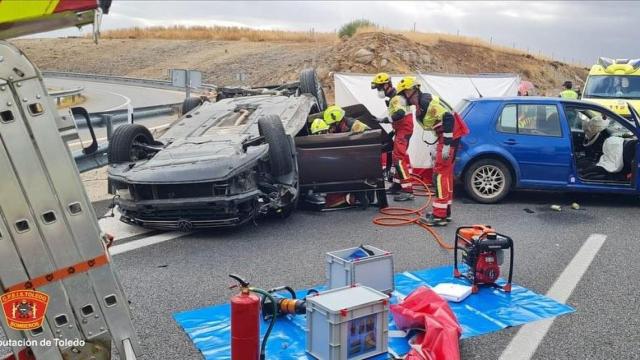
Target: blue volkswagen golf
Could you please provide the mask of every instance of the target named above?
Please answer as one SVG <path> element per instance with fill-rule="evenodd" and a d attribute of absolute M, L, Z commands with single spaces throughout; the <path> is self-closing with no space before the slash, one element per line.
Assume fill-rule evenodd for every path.
<path fill-rule="evenodd" d="M 610 192 L 628 194 L 640 194 L 637 172 L 637 162 L 639 126 L 637 112 L 632 109 L 630 118 L 624 118 L 603 107 L 593 103 L 557 98 L 530 97 L 486 98 L 464 100 L 456 109 L 464 118 L 471 132 L 461 140 L 455 167 L 455 175 L 463 184 L 470 197 L 481 203 L 495 203 L 504 198 L 512 189 L 523 189 L 598 192 Z"/>

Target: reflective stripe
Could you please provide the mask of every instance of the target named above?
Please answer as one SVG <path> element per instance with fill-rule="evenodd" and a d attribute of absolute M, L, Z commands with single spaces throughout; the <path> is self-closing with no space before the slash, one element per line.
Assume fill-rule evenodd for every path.
<path fill-rule="evenodd" d="M 397 164 L 397 169 L 401 179 L 405 180 L 409 178 L 408 174 L 405 171 L 402 165 L 402 160 L 399 160 Z"/>
<path fill-rule="evenodd" d="M 435 208 L 442 209 L 446 209 L 448 205 L 445 202 L 444 204 L 436 201 L 434 201 L 432 206 Z"/>
<path fill-rule="evenodd" d="M 442 190 L 442 186 L 441 181 L 442 177 L 439 173 L 436 178 L 436 196 L 437 198 L 441 198 L 443 193 Z"/>
<path fill-rule="evenodd" d="M 401 183 L 401 188 L 405 189 L 408 188 L 412 188 L 412 183 L 410 182 L 405 182 Z"/>
<path fill-rule="evenodd" d="M 443 135 L 442 133 L 443 137 L 451 138 L 453 137 L 453 133 L 443 133 Z"/>
<path fill-rule="evenodd" d="M 401 183 L 400 179 L 396 177 L 393 178 L 393 183 L 399 183 L 397 184 Z"/>

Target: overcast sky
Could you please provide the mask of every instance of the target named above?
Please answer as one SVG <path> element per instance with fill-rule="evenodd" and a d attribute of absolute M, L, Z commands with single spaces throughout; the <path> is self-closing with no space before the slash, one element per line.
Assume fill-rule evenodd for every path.
<path fill-rule="evenodd" d="M 640 58 L 640 46 L 636 35 L 640 16 L 640 2 L 577 1 L 559 2 L 499 2 L 495 1 L 477 2 L 411 2 L 389 1 L 370 2 L 348 1 L 237 1 L 147 1 L 113 0 L 110 14 L 103 19 L 103 29 L 139 26 L 174 25 L 226 25 L 268 29 L 334 31 L 350 20 L 361 18 L 368 19 L 384 27 L 406 30 L 413 28 L 414 24 L 419 31 L 448 33 L 479 37 L 498 44 L 544 54 L 561 60 L 578 62 L 589 65 L 595 62 L 598 56 Z M 73 28 L 53 35 L 74 35 L 79 32 Z"/>

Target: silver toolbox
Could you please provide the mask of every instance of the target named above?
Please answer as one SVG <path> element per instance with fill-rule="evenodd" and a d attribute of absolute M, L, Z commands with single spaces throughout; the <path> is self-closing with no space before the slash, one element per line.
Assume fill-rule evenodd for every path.
<path fill-rule="evenodd" d="M 390 294 L 394 289 L 394 270 L 392 253 L 369 245 L 351 248 L 330 252 L 326 254 L 326 270 L 327 286 L 331 289 L 358 284 L 372 288 L 387 294 Z M 352 256 L 357 253 L 366 255 L 362 257 Z"/>
<path fill-rule="evenodd" d="M 388 338 L 388 321 L 389 299 L 387 295 L 376 290 L 363 286 L 354 286 L 329 290 L 307 298 L 307 330 L 306 352 L 317 359 L 326 360 L 355 360 L 366 359 L 387 352 Z"/>

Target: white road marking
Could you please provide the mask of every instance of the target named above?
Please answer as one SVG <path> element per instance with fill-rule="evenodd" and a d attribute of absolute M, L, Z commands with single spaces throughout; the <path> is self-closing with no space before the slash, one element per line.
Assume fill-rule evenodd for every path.
<path fill-rule="evenodd" d="M 124 95 L 114 92 L 106 91 L 110 94 L 121 97 L 122 98 L 126 101 L 120 105 L 105 110 L 102 111 L 105 112 L 116 110 L 121 108 L 126 107 L 130 104 L 131 104 L 131 99 L 128 97 Z"/>
<path fill-rule="evenodd" d="M 168 232 L 152 236 L 141 239 L 128 242 L 119 245 L 115 245 L 109 248 L 110 255 L 115 255 L 130 251 L 144 247 L 164 242 L 188 235 L 190 233 L 180 232 Z"/>
<path fill-rule="evenodd" d="M 546 295 L 560 302 L 565 303 L 568 299 L 582 277 L 588 269 L 590 264 L 606 240 L 606 235 L 592 233 L 549 290 Z M 551 318 L 524 325 L 520 329 L 500 356 L 499 360 L 527 360 L 531 359 L 550 328 L 555 318 Z"/>

